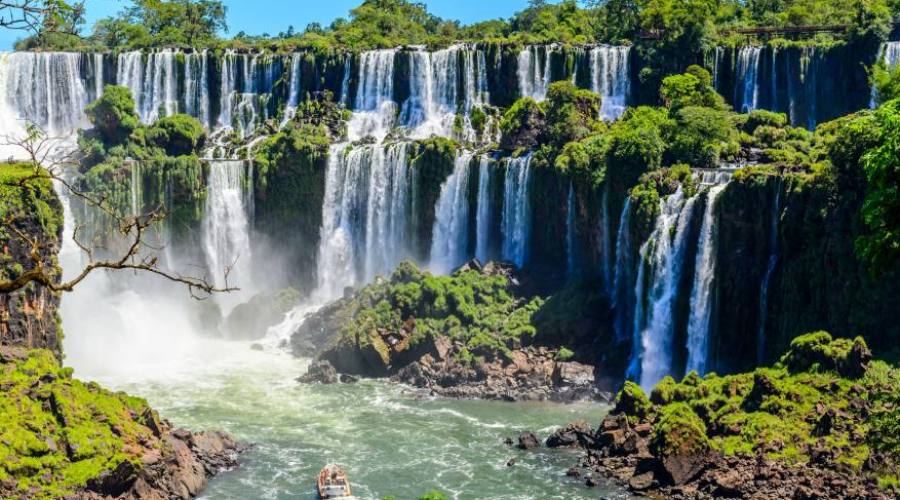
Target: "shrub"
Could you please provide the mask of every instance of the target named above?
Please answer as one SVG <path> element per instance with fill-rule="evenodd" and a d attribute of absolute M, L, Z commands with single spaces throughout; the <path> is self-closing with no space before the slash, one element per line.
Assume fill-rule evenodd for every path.
<path fill-rule="evenodd" d="M 107 85 L 102 96 L 85 108 L 86 115 L 103 141 L 107 146 L 123 143 L 140 124 L 139 118 L 135 110 L 135 104 L 129 88 L 123 86 Z"/>
<path fill-rule="evenodd" d="M 175 114 L 157 120 L 146 132 L 147 141 L 165 150 L 166 154 L 173 156 L 189 155 L 202 146 L 206 135 L 202 125 L 197 119 L 185 114 Z"/>

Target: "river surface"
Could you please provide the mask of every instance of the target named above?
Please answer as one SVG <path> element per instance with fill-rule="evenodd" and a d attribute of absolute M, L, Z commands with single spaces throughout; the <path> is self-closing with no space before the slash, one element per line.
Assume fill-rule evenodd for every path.
<path fill-rule="evenodd" d="M 63 311 L 68 366 L 74 366 L 76 376 L 144 398 L 174 425 L 194 429 L 224 429 L 254 447 L 241 456 L 241 466 L 212 479 L 203 499 L 315 499 L 314 476 L 326 462 L 340 462 L 347 470 L 357 498 L 378 499 L 391 494 L 398 499 L 416 498 L 429 490 L 442 490 L 452 498 L 539 499 L 571 499 L 613 497 L 622 493 L 610 484 L 591 489 L 565 476 L 565 470 L 579 462 L 574 451 L 544 449 L 526 452 L 503 445 L 503 439 L 529 429 L 544 437 L 557 426 L 582 418 L 597 424 L 609 407 L 593 404 L 516 403 L 433 399 L 405 387 L 378 380 L 364 380 L 356 384 L 330 386 L 301 384 L 293 380 L 305 371 L 308 360 L 295 358 L 273 347 L 254 352 L 249 343 L 201 339 L 181 330 L 163 303 L 147 303 L 136 296 L 111 296 L 103 305 L 93 302 L 89 316 L 77 293 L 67 296 Z M 511 457 L 517 459 L 513 468 L 505 465 Z"/>

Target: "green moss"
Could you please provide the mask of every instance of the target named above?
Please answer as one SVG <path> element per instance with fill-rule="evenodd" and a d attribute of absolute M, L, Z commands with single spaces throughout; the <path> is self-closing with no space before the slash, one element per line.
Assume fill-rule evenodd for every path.
<path fill-rule="evenodd" d="M 833 458 L 832 466 L 884 478 L 889 484 L 900 459 L 900 395 L 898 369 L 879 361 L 866 363 L 862 375 L 841 373 L 841 369 L 864 345 L 863 340 L 832 339 L 828 333 L 818 332 L 798 337 L 777 366 L 770 368 L 759 368 L 753 372 L 726 376 L 688 374 L 680 383 L 667 376 L 653 390 L 648 401 L 636 384 L 628 383 L 618 396 L 616 411 L 654 421 L 653 448 L 658 454 L 701 453 L 710 448 L 728 455 L 748 455 L 763 454 L 768 458 L 800 465 L 809 461 L 811 449 L 822 449 Z M 881 460 L 874 464 L 870 459 L 876 451 Z"/>
<path fill-rule="evenodd" d="M 568 361 L 572 359 L 575 355 L 573 351 L 565 347 L 560 348 L 555 357 L 556 361 Z"/>
<path fill-rule="evenodd" d="M 624 413 L 627 415 L 636 417 L 640 419 L 646 418 L 650 413 L 652 406 L 646 395 L 640 386 L 630 381 L 626 381 L 623 387 L 617 395 L 615 411 Z"/>
<path fill-rule="evenodd" d="M 141 419 L 152 412 L 144 400 L 106 391 L 95 384 L 85 384 L 71 378 L 72 370 L 60 367 L 50 351 L 30 351 L 24 360 L 0 363 L 0 384 L 4 389 L 0 396 L 0 469 L 0 494 L 5 497 L 24 496 L 31 498 L 56 498 L 73 493 L 104 471 L 113 469 L 124 461 L 129 461 L 140 467 L 140 457 L 149 448 L 159 448 L 163 445 Z"/>
<path fill-rule="evenodd" d="M 386 366 L 391 364 L 392 351 L 382 340 L 379 332 L 399 332 L 406 329 L 410 335 L 409 346 L 414 346 L 426 338 L 442 336 L 464 343 L 465 349 L 462 358 L 472 362 L 476 355 L 508 354 L 510 344 L 528 344 L 536 333 L 531 318 L 543 302 L 540 298 L 522 301 L 509 292 L 510 283 L 505 277 L 485 274 L 472 270 L 462 271 L 450 276 L 434 276 L 427 272 L 422 272 L 411 262 L 402 262 L 389 279 L 368 286 L 359 291 L 344 307 L 348 310 L 342 315 L 349 319 L 341 328 L 341 341 L 358 347 L 373 347 Z"/>
<path fill-rule="evenodd" d="M 711 446 L 707 436 L 704 423 L 686 403 L 674 403 L 664 407 L 659 413 L 659 419 L 655 424 L 650 446 L 652 451 L 659 456 L 701 454 L 709 450 Z"/>

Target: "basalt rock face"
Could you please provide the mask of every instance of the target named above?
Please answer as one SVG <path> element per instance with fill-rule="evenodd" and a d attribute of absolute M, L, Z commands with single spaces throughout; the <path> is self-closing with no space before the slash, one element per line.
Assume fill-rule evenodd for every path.
<path fill-rule="evenodd" d="M 761 361 L 765 363 L 774 361 L 796 336 L 809 331 L 826 330 L 837 336 L 848 337 L 863 334 L 874 352 L 889 352 L 900 337 L 900 327 L 894 319 L 900 299 L 899 269 L 895 266 L 876 278 L 856 256 L 854 242 L 862 230 L 859 216 L 860 196 L 848 190 L 837 196 L 825 186 L 805 181 L 799 176 L 787 176 L 748 177 L 732 181 L 721 196 L 718 207 L 719 215 L 716 280 L 716 307 L 711 348 L 714 358 L 713 370 L 719 373 L 732 373 L 750 369 Z M 762 287 L 769 263 L 774 262 L 764 302 Z M 774 241 L 771 234 L 773 214 L 776 220 Z M 757 347 L 762 347 L 762 360 L 757 359 Z"/>
<path fill-rule="evenodd" d="M 58 280 L 61 274 L 56 261 L 62 238 L 62 207 L 49 181 L 28 181 L 28 188 L 8 186 L 0 186 L 0 218 L 5 226 L 10 221 L 8 226 L 0 228 L 0 279 L 15 279 L 24 272 L 37 266 L 31 256 L 32 247 L 25 238 L 39 242 L 38 257 L 42 266 Z M 61 331 L 59 327 L 58 310 L 61 295 L 35 283 L 31 283 L 16 291 L 8 294 L 0 293 L 0 345 L 49 349 L 61 358 Z M 1 165 L 2 169 L 23 168 L 10 165 Z"/>

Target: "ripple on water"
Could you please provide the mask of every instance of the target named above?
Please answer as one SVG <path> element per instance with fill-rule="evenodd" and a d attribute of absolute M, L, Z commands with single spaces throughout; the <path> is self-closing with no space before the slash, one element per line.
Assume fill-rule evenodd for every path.
<path fill-rule="evenodd" d="M 419 397 L 399 386 L 369 379 L 356 384 L 332 386 L 301 385 L 293 381 L 309 363 L 278 352 L 253 352 L 245 343 L 204 343 L 204 356 L 166 361 L 165 369 L 138 375 L 108 373 L 93 374 L 74 365 L 79 376 L 144 397 L 174 424 L 196 429 L 220 428 L 255 446 L 242 457 L 242 466 L 213 479 L 203 497 L 210 499 L 315 499 L 314 477 L 326 462 L 339 462 L 347 469 L 358 498 L 378 498 L 391 494 L 404 500 L 433 489 L 445 490 L 452 498 L 539 499 L 575 499 L 622 495 L 621 490 L 611 487 L 588 489 L 565 476 L 565 470 L 579 460 L 576 453 L 562 450 L 517 451 L 502 444 L 503 438 L 529 429 L 546 435 L 559 425 L 581 418 L 597 424 L 608 408 L 593 404 L 558 405 L 546 403 L 514 403 L 449 400 Z M 511 458 L 518 460 L 514 468 L 504 465 Z"/>

